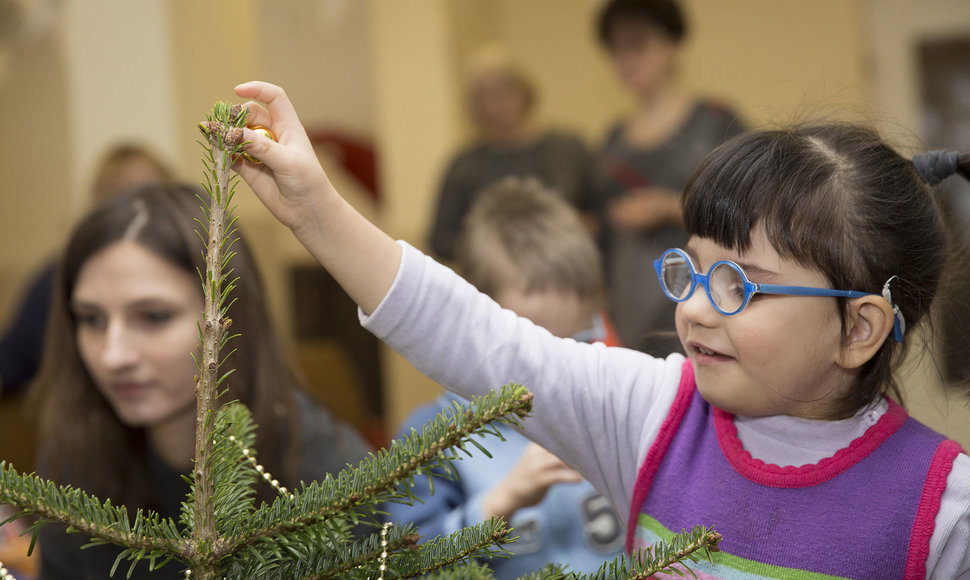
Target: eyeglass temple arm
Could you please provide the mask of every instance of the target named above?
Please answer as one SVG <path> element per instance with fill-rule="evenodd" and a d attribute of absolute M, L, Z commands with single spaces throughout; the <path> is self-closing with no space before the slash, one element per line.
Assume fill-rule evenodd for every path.
<path fill-rule="evenodd" d="M 841 297 L 850 298 L 858 298 L 870 295 L 879 295 L 875 293 L 857 291 L 807 287 L 763 284 L 755 284 L 756 292 L 771 294 L 811 296 Z"/>

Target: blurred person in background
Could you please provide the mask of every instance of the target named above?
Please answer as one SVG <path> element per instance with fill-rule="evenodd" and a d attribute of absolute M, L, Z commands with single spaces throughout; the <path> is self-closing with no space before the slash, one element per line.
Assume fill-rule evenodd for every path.
<path fill-rule="evenodd" d="M 450 161 L 440 184 L 430 238 L 432 251 L 443 260 L 454 260 L 464 218 L 480 192 L 486 187 L 507 176 L 532 177 L 554 190 L 576 207 L 584 209 L 589 205 L 588 194 L 593 169 L 592 158 L 582 139 L 572 133 L 559 129 L 542 128 L 535 123 L 534 116 L 538 98 L 536 88 L 525 72 L 497 47 L 486 47 L 477 52 L 470 61 L 465 88 L 466 108 L 477 132 L 475 140 L 456 154 Z"/>
<path fill-rule="evenodd" d="M 600 10 L 596 24 L 597 38 L 606 50 L 621 81 L 636 99 L 636 110 L 610 127 L 599 155 L 593 189 L 593 207 L 598 218 L 598 232 L 604 256 L 609 311 L 625 346 L 660 356 L 679 350 L 674 324 L 674 309 L 656 283 L 652 261 L 667 248 L 684 246 L 686 239 L 681 216 L 681 195 L 693 170 L 709 151 L 744 129 L 736 113 L 720 102 L 695 95 L 679 83 L 681 49 L 689 30 L 686 18 L 677 0 L 608 0 Z"/>

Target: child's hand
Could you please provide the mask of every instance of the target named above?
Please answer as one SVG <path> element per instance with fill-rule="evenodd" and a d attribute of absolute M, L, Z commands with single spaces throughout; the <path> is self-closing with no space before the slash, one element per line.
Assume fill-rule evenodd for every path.
<path fill-rule="evenodd" d="M 373 312 L 393 283 L 401 258 L 401 248 L 389 237 L 364 218 L 337 193 L 324 172 L 292 105 L 281 88 L 267 83 L 255 81 L 238 85 L 235 90 L 239 96 L 257 100 L 246 104 L 250 109 L 249 124 L 266 126 L 277 138 L 276 142 L 246 128 L 243 139 L 253 142 L 246 146 L 247 152 L 260 160 L 261 165 L 239 160 L 236 169 L 262 202 L 280 222 L 290 227 L 299 240 L 334 277 L 365 313 Z"/>
<path fill-rule="evenodd" d="M 544 498 L 551 486 L 561 483 L 577 483 L 582 481 L 582 476 L 556 456 L 537 444 L 530 443 L 516 464 L 503 480 L 489 494 L 482 505 L 485 517 L 501 516 L 508 522 L 514 513 L 520 509 L 537 504 Z"/>
<path fill-rule="evenodd" d="M 247 128 L 244 132 L 244 139 L 251 142 L 245 150 L 263 163 L 256 164 L 240 160 L 235 169 L 252 188 L 261 201 L 280 222 L 297 231 L 307 224 L 315 211 L 319 211 L 327 196 L 336 195 L 298 118 L 297 114 L 284 91 L 279 87 L 259 80 L 238 85 L 234 90 L 240 97 L 255 99 L 243 105 L 249 108 L 248 124 L 265 126 L 277 137 L 277 143 Z"/>

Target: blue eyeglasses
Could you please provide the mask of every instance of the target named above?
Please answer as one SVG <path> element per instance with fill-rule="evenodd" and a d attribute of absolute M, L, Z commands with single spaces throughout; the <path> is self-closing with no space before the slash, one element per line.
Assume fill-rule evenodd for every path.
<path fill-rule="evenodd" d="M 689 256 L 682 249 L 674 248 L 666 251 L 654 263 L 661 286 L 667 297 L 674 302 L 684 302 L 692 296 L 698 284 L 704 288 L 710 302 L 716 311 L 727 316 L 738 314 L 748 305 L 752 297 L 758 293 L 779 295 L 836 297 L 855 298 L 879 294 L 867 292 L 810 287 L 760 284 L 752 283 L 738 264 L 725 260 L 714 263 L 706 275 L 698 273 Z M 896 317 L 894 324 L 895 339 L 900 342 L 905 328 L 898 307 L 893 306 Z M 883 297 L 888 293 L 888 286 L 884 292 Z"/>

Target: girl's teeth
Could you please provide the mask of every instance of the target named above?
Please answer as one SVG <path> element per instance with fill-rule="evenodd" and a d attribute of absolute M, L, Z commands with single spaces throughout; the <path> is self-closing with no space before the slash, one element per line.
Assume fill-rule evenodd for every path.
<path fill-rule="evenodd" d="M 698 347 L 699 352 L 706 355 L 713 355 L 714 353 L 715 352 L 702 347 Z"/>

